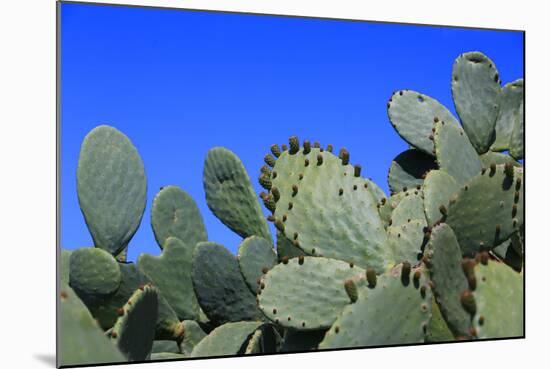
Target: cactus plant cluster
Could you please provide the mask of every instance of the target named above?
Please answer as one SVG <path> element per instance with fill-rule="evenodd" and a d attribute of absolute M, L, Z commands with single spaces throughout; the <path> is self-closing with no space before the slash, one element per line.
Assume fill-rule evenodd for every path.
<path fill-rule="evenodd" d="M 290 137 L 288 144 L 271 146 L 258 180 L 265 191 L 257 195 L 240 159 L 228 149 L 219 147 L 209 150 L 202 173 L 207 204 L 215 216 L 243 239 L 236 256 L 221 245 L 209 241 L 202 217 L 194 200 L 179 186 L 164 186 L 153 199 L 151 223 L 161 256 L 140 255 L 136 264 L 125 260 L 128 244 L 139 226 L 145 208 L 146 178 L 140 155 L 126 136 L 110 126 L 98 126 L 83 139 L 78 168 L 78 199 L 95 246 L 61 253 L 61 309 L 60 360 L 62 365 L 270 353 L 523 336 L 524 181 L 522 164 L 523 154 L 523 80 L 502 85 L 494 62 L 477 51 L 458 56 L 452 69 L 452 92 L 459 120 L 435 99 L 411 90 L 396 91 L 387 103 L 389 119 L 397 132 L 411 147 L 394 158 L 388 173 L 390 196 L 365 177 L 346 149 Z M 265 218 L 259 199 L 271 214 Z M 274 239 L 267 221 L 274 223 Z"/>

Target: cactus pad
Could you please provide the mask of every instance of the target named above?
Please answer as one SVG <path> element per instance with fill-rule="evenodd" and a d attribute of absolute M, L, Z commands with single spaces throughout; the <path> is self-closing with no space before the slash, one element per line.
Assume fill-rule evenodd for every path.
<path fill-rule="evenodd" d="M 276 226 L 288 239 L 296 241 L 300 248 L 308 253 L 351 262 L 361 266 L 370 265 L 381 271 L 387 262 L 388 255 L 385 251 L 384 246 L 386 240 L 383 224 L 377 211 L 376 202 L 368 189 L 369 185 L 362 177 L 356 177 L 357 171 L 351 164 L 344 165 L 344 160 L 349 160 L 349 153 L 343 149 L 342 160 L 326 150 L 322 152 L 317 148 L 311 148 L 306 154 L 303 149 L 293 154 L 288 151 L 283 152 L 276 161 L 273 172 L 277 174 L 273 181 L 273 187 L 277 189 L 280 195 L 274 213 Z"/>
<path fill-rule="evenodd" d="M 301 255 L 305 256 L 309 254 L 307 254 L 290 240 L 286 238 L 286 237 L 283 233 L 278 231 L 277 234 L 277 253 L 279 262 L 286 257 L 290 258 L 297 257 Z"/>
<path fill-rule="evenodd" d="M 180 320 L 191 319 L 191 320 L 198 319 L 199 313 L 199 306 L 195 295 L 191 278 L 192 272 L 192 258 L 194 246 L 190 246 L 186 243 L 177 238 L 169 237 L 164 242 L 164 249 L 161 255 L 157 257 L 147 254 L 140 255 L 138 262 L 138 267 L 140 271 L 150 279 L 177 314 Z"/>
<path fill-rule="evenodd" d="M 62 282 L 69 284 L 70 272 L 70 259 L 72 254 L 71 250 L 62 249 L 60 253 L 60 264 L 59 271 L 61 283 Z"/>
<path fill-rule="evenodd" d="M 143 163 L 136 149 L 127 137 L 113 127 L 105 126 L 98 126 L 88 133 L 83 142 L 81 148 L 77 172 L 77 186 L 79 203 L 95 245 L 115 255 L 119 254 L 127 245 L 139 226 L 146 205 L 146 181 Z"/>
<path fill-rule="evenodd" d="M 315 257 L 300 257 L 291 259 L 286 264 L 280 263 L 267 273 L 261 280 L 264 287 L 258 297 L 258 303 L 260 308 L 269 319 L 286 328 L 304 330 L 328 328 L 336 318 L 340 312 L 351 301 L 344 288 L 344 283 L 347 279 L 360 277 L 365 275 L 365 270 L 361 268 L 339 260 Z"/>
<path fill-rule="evenodd" d="M 455 117 L 442 105 L 436 100 L 430 97 L 415 91 L 409 90 L 402 90 L 393 94 L 388 103 L 388 115 L 392 125 L 403 139 L 413 146 L 429 155 L 433 155 L 434 145 L 429 136 L 433 135 L 432 129 L 435 122 L 442 121 L 450 125 L 458 126 L 459 125 Z"/>
<path fill-rule="evenodd" d="M 167 340 L 154 340 L 153 343 L 151 350 L 151 353 L 176 353 L 180 354 L 181 353 L 178 345 L 175 341 Z"/>
<path fill-rule="evenodd" d="M 501 89 L 500 96 L 500 107 L 495 127 L 496 136 L 491 148 L 492 150 L 499 151 L 504 151 L 510 149 L 510 137 L 519 117 L 518 113 L 520 110 L 521 104 L 523 100 L 524 88 L 523 78 L 507 84 Z"/>
<path fill-rule="evenodd" d="M 67 284 L 62 282 L 60 292 L 61 296 L 59 305 L 60 313 L 60 327 L 59 346 L 58 350 L 59 354 L 58 365 L 68 366 L 69 365 L 87 365 L 91 363 L 112 363 L 125 361 L 124 357 L 115 346 L 111 344 L 108 339 L 92 317 L 84 304 Z"/>
<path fill-rule="evenodd" d="M 424 204 L 424 210 L 428 224 L 430 227 L 443 218 L 439 207 L 444 206 L 448 208 L 449 201 L 452 197 L 460 188 L 455 179 L 445 172 L 440 170 L 432 170 L 427 176 L 423 184 Z"/>
<path fill-rule="evenodd" d="M 401 153 L 396 157 L 393 160 L 390 167 L 388 177 L 388 183 L 391 191 L 396 192 L 402 191 L 405 188 L 413 188 L 423 183 L 425 175 L 431 170 L 437 168 L 437 165 L 433 157 L 419 150 L 411 149 Z"/>
<path fill-rule="evenodd" d="M 274 266 L 277 262 L 277 256 L 270 242 L 261 237 L 251 236 L 243 241 L 239 247 L 237 256 L 241 272 L 251 291 L 252 291 L 255 295 L 259 287 L 257 282 L 262 275 Z"/>
<path fill-rule="evenodd" d="M 201 214 L 194 200 L 184 191 L 176 186 L 168 186 L 162 188 L 153 201 L 151 212 L 151 222 L 156 240 L 162 249 L 167 238 L 172 237 L 178 238 L 186 244 L 194 246 L 199 242 L 207 241 L 207 235 Z"/>
<path fill-rule="evenodd" d="M 470 140 L 478 153 L 485 153 L 493 142 L 495 137 L 495 126 L 499 110 L 500 88 L 500 80 L 494 62 L 480 52 L 469 52 L 461 55 L 455 60 L 452 73 L 452 93 L 457 113 Z"/>
<path fill-rule="evenodd" d="M 158 311 L 158 293 L 156 289 L 150 286 L 146 286 L 141 289 L 136 290 L 132 296 L 121 310 L 120 316 L 110 333 L 110 337 L 116 344 L 122 353 L 127 357 L 129 361 L 141 361 L 145 360 L 151 351 L 155 334 L 155 329 Z"/>
<path fill-rule="evenodd" d="M 121 273 L 117 262 L 111 254 L 99 248 L 83 248 L 72 251 L 70 259 L 70 285 L 80 297 L 87 300 L 91 299 L 94 300 L 109 295 L 117 290 L 121 282 Z"/>
<path fill-rule="evenodd" d="M 237 258 L 221 245 L 209 242 L 198 243 L 193 256 L 192 279 L 195 292 L 200 305 L 208 318 L 219 324 L 244 320 L 260 320 L 262 315 L 257 307 L 254 295 L 250 291 L 240 271 Z"/>
<path fill-rule="evenodd" d="M 250 322 L 234 322 L 223 324 L 215 329 L 207 336 L 202 339 L 195 347 L 190 357 L 224 356 L 233 355 L 238 354 L 246 348 L 246 344 L 249 338 L 263 323 L 252 321 Z"/>
<path fill-rule="evenodd" d="M 454 336 L 450 330 L 441 313 L 439 307 L 435 301 L 435 299 L 432 299 L 432 316 L 428 325 L 426 336 L 426 342 L 449 342 L 454 341 Z"/>
<path fill-rule="evenodd" d="M 434 293 L 442 314 L 452 332 L 457 336 L 469 337 L 470 333 L 469 331 L 470 325 L 470 317 L 464 310 L 461 304 L 460 297 L 462 292 L 468 288 L 468 283 L 461 266 L 462 260 L 462 254 L 454 233 L 452 229 L 446 224 L 442 223 L 432 229 L 430 240 L 426 247 L 425 253 L 429 267 L 430 276 L 435 286 Z"/>
<path fill-rule="evenodd" d="M 518 160 L 523 159 L 524 155 L 524 142 L 523 138 L 524 134 L 524 105 L 523 101 L 522 101 L 518 110 L 517 115 L 512 133 L 510 139 L 510 149 L 509 151 L 511 156 Z"/>
<path fill-rule="evenodd" d="M 271 235 L 247 173 L 240 159 L 232 152 L 225 148 L 217 147 L 209 150 L 204 166 L 203 181 L 207 203 L 212 212 L 228 227 L 244 238 L 255 235 L 271 240 Z"/>
<path fill-rule="evenodd" d="M 406 224 L 412 220 L 417 220 L 422 221 L 425 226 L 426 224 L 426 219 L 424 211 L 424 203 L 421 191 L 415 191 L 410 195 L 405 197 L 400 201 L 398 205 L 394 210 L 391 215 L 391 225 L 395 227 L 400 226 Z"/>
<path fill-rule="evenodd" d="M 417 263 L 422 254 L 422 248 L 424 237 L 424 228 L 427 226 L 425 220 L 414 219 L 407 223 L 400 225 L 388 227 L 387 231 L 388 237 L 388 246 L 392 251 L 393 259 L 397 262 L 402 262 L 407 261 L 413 265 Z"/>
<path fill-rule="evenodd" d="M 431 304 L 432 296 L 427 277 L 421 268 L 412 271 L 412 275 L 403 277 L 402 266 L 398 265 L 378 278 L 378 282 L 374 288 L 361 287 L 357 302 L 346 307 L 328 331 L 318 349 L 359 347 L 414 343 L 424 342 L 425 334 L 431 315 Z M 419 278 L 413 280 L 413 276 L 418 271 Z"/>
<path fill-rule="evenodd" d="M 440 122 L 435 124 L 434 140 L 437 162 L 440 169 L 452 176 L 459 185 L 463 184 L 481 171 L 481 164 L 478 155 L 461 127 L 457 125 Z"/>
<path fill-rule="evenodd" d="M 184 329 L 184 336 L 183 340 L 180 345 L 180 349 L 183 354 L 190 356 L 194 348 L 206 335 L 206 334 L 197 322 L 190 320 L 186 320 L 182 322 Z"/>
<path fill-rule="evenodd" d="M 523 169 L 510 166 L 510 173 L 506 173 L 506 165 L 496 165 L 470 180 L 466 186 L 459 191 L 455 202 L 450 204 L 446 221 L 453 229 L 464 254 L 472 254 L 478 251 L 491 249 L 510 237 L 512 233 L 518 231 L 523 222 Z"/>

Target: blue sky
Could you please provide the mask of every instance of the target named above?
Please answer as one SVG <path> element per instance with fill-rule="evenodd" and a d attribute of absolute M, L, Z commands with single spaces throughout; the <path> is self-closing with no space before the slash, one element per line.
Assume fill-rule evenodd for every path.
<path fill-rule="evenodd" d="M 387 172 L 392 159 L 408 147 L 390 126 L 385 105 L 394 90 L 413 89 L 435 98 L 454 112 L 450 88 L 452 62 L 462 52 L 477 50 L 486 54 L 495 62 L 504 83 L 523 77 L 523 33 L 496 31 L 267 16 L 76 4 L 61 5 L 61 246 L 71 249 L 93 245 L 78 204 L 76 189 L 76 170 L 81 141 L 92 128 L 100 124 L 109 124 L 124 132 L 138 149 L 144 162 L 148 182 L 147 205 L 140 228 L 130 243 L 129 260 L 135 260 L 140 253 L 160 254 L 150 224 L 151 201 L 161 186 L 178 185 L 192 195 L 203 215 L 210 240 L 221 243 L 235 253 L 241 239 L 217 220 L 207 207 L 202 182 L 203 164 L 208 148 L 225 145 L 242 159 L 258 194 L 261 190 L 256 180 L 265 155 L 273 143 L 285 143 L 290 135 L 349 149 L 352 163 L 362 164 L 364 176 L 370 177 L 388 193 Z"/>

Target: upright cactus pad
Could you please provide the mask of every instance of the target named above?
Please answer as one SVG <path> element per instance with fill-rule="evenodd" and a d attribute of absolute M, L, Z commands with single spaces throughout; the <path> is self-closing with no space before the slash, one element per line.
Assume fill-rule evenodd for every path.
<path fill-rule="evenodd" d="M 244 238 L 255 235 L 271 240 L 270 232 L 247 173 L 240 159 L 232 152 L 226 148 L 218 147 L 209 150 L 204 166 L 203 181 L 207 203 L 212 212 L 226 225 L 235 232 Z"/>
<path fill-rule="evenodd" d="M 405 197 L 400 201 L 398 205 L 394 210 L 391 215 L 391 225 L 395 227 L 410 223 L 411 220 L 417 220 L 426 225 L 426 219 L 424 211 L 423 200 L 423 194 L 419 191 L 415 191 L 410 195 Z"/>
<path fill-rule="evenodd" d="M 77 186 L 79 203 L 95 245 L 115 255 L 119 254 L 127 245 L 139 226 L 146 205 L 146 181 L 143 163 L 136 149 L 127 137 L 115 128 L 103 125 L 95 128 L 87 135 L 82 143 L 77 172 Z"/>
<path fill-rule="evenodd" d="M 425 220 L 414 219 L 409 222 L 401 225 L 391 226 L 387 228 L 388 238 L 388 247 L 392 250 L 393 259 L 397 262 L 402 262 L 407 261 L 413 265 L 416 264 L 422 255 L 422 248 L 425 236 L 424 229 L 427 226 Z"/>
<path fill-rule="evenodd" d="M 419 150 L 411 149 L 401 153 L 396 157 L 393 160 L 390 167 L 388 177 L 388 183 L 391 191 L 396 192 L 402 191 L 405 188 L 413 188 L 422 184 L 427 173 L 433 169 L 437 169 L 437 165 L 432 155 L 429 155 Z"/>
<path fill-rule="evenodd" d="M 307 253 L 352 262 L 362 267 L 371 266 L 381 271 L 388 262 L 389 255 L 384 247 L 386 240 L 384 228 L 376 207 L 376 201 L 370 192 L 368 183 L 360 175 L 360 167 L 349 165 L 349 154 L 345 149 L 341 150 L 340 158 L 330 152 L 319 148 L 305 147 L 295 152 L 283 151 L 273 165 L 271 194 L 277 206 L 274 211 L 275 225 L 287 237 Z"/>
<path fill-rule="evenodd" d="M 251 236 L 243 241 L 239 247 L 237 256 L 239 264 L 240 270 L 251 291 L 255 294 L 260 287 L 258 281 L 262 275 L 274 266 L 277 262 L 277 256 L 273 248 L 271 243 L 263 238 L 255 236 Z"/>
<path fill-rule="evenodd" d="M 315 330 L 329 327 L 344 307 L 351 302 L 344 288 L 344 284 L 347 279 L 357 279 L 365 275 L 365 270 L 361 268 L 342 261 L 332 259 L 315 257 L 300 257 L 278 264 L 261 279 L 261 292 L 258 297 L 259 307 L 270 320 L 286 328 L 304 330 Z"/>
<path fill-rule="evenodd" d="M 82 299 L 93 301 L 104 297 L 116 291 L 121 283 L 121 273 L 117 262 L 113 256 L 104 250 L 97 248 L 81 248 L 72 252 L 70 259 L 69 275 L 70 285 Z"/>
<path fill-rule="evenodd" d="M 151 351 L 155 334 L 155 329 L 158 311 L 158 294 L 156 289 L 150 286 L 146 286 L 136 291 L 120 311 L 120 316 L 110 333 L 111 338 L 129 361 L 141 361 L 145 360 Z"/>
<path fill-rule="evenodd" d="M 452 176 L 441 170 L 432 170 L 427 176 L 424 182 L 423 187 L 424 200 L 423 202 L 426 218 L 430 227 L 434 225 L 443 218 L 443 214 L 441 212 L 442 206 L 448 209 L 449 202 L 453 196 L 461 188 Z"/>
<path fill-rule="evenodd" d="M 337 320 L 333 323 L 320 344 L 318 349 L 361 347 L 424 342 L 427 328 L 431 315 L 431 302 L 432 296 L 427 277 L 421 268 L 411 270 L 410 266 L 406 267 L 399 265 L 378 278 L 375 288 L 361 287 L 357 302 L 344 308 Z"/>
<path fill-rule="evenodd" d="M 191 246 L 177 238 L 169 237 L 164 242 L 164 249 L 161 255 L 157 257 L 147 254 L 140 254 L 138 261 L 138 267 L 141 272 L 149 278 L 160 291 L 163 296 L 178 315 L 179 320 L 195 320 L 199 318 L 199 314 L 200 308 L 195 295 L 191 278 L 192 274 L 192 258 L 195 245 Z"/>
<path fill-rule="evenodd" d="M 207 235 L 201 214 L 194 200 L 184 191 L 176 186 L 168 186 L 162 188 L 153 201 L 151 212 L 151 222 L 156 240 L 160 247 L 163 248 L 166 241 L 169 237 L 174 237 L 179 239 L 186 244 L 194 247 L 198 242 L 202 242 L 207 240 Z"/>
<path fill-rule="evenodd" d="M 465 131 L 476 150 L 481 154 L 487 151 L 495 139 L 495 126 L 499 110 L 500 88 L 500 78 L 494 62 L 480 52 L 469 52 L 461 55 L 455 60 L 452 73 L 452 93 L 456 109 Z"/>
<path fill-rule="evenodd" d="M 401 137 L 411 145 L 429 155 L 433 155 L 434 146 L 432 129 L 434 123 L 442 121 L 450 125 L 458 126 L 459 125 L 455 117 L 446 108 L 433 98 L 415 91 L 409 90 L 401 90 L 393 94 L 388 103 L 388 115 L 392 125 Z"/>
<path fill-rule="evenodd" d="M 523 223 L 523 170 L 509 165 L 493 165 L 492 167 L 473 178 L 459 191 L 455 202 L 449 205 L 448 214 L 446 221 L 453 229 L 464 254 L 472 254 L 478 251 L 489 250 L 493 248 L 510 237 L 512 233 L 517 232 Z"/>
<path fill-rule="evenodd" d="M 249 338 L 263 323 L 256 321 L 252 321 L 248 322 L 235 322 L 227 323 L 216 328 L 207 336 L 200 341 L 194 349 L 190 357 L 226 356 L 238 354 L 246 348 L 246 344 Z"/>
<path fill-rule="evenodd" d="M 491 147 L 492 150 L 499 151 L 510 150 L 510 139 L 515 126 L 518 124 L 518 119 L 523 116 L 522 106 L 524 90 L 524 86 L 523 79 L 519 79 L 505 85 L 501 90 L 500 95 L 500 107 L 495 127 L 496 138 Z"/>
<path fill-rule="evenodd" d="M 516 118 L 511 136 L 510 137 L 510 155 L 518 160 L 523 159 L 524 155 L 524 142 L 523 138 L 524 134 L 524 104 L 522 100 L 516 114 Z"/>
<path fill-rule="evenodd" d="M 209 242 L 198 243 L 193 256 L 192 281 L 199 304 L 205 313 L 210 319 L 219 324 L 244 320 L 260 320 L 262 316 L 256 305 L 255 298 L 248 287 L 240 271 L 237 258 L 221 245 Z"/>
<path fill-rule="evenodd" d="M 62 283 L 60 291 L 60 324 L 59 349 L 58 365 L 68 366 L 69 365 L 88 365 L 91 363 L 111 363 L 122 362 L 126 360 L 122 353 L 112 344 L 92 317 L 86 307 L 70 287 L 66 283 Z"/>

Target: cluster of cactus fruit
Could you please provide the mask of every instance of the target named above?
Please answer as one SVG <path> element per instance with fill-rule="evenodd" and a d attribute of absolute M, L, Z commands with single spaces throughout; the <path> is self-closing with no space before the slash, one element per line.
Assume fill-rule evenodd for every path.
<path fill-rule="evenodd" d="M 394 158 L 388 174 L 390 197 L 373 182 L 361 176 L 361 166 L 351 164 L 349 152 L 343 148 L 335 156 L 333 147 L 291 137 L 288 145 L 273 145 L 258 178 L 265 191 L 259 195 L 270 215 L 266 218 L 241 160 L 227 148 L 211 148 L 204 164 L 203 181 L 208 207 L 228 227 L 243 238 L 236 256 L 221 245 L 209 241 L 197 203 L 183 190 L 175 186 L 162 187 L 152 203 L 151 223 L 161 256 L 141 255 L 136 263 L 126 262 L 126 250 L 143 217 L 146 200 L 146 177 L 140 155 L 126 136 L 110 126 L 97 126 L 83 140 L 78 167 L 78 199 L 95 247 L 61 251 L 60 363 L 64 365 L 285 352 L 523 336 L 523 281 L 524 213 L 523 156 L 523 80 L 502 85 L 493 61 L 477 51 L 458 56 L 452 70 L 452 94 L 460 122 L 436 100 L 412 90 L 396 91 L 388 102 L 388 115 L 395 130 L 412 147 Z M 276 244 L 267 221 L 274 223 Z"/>

